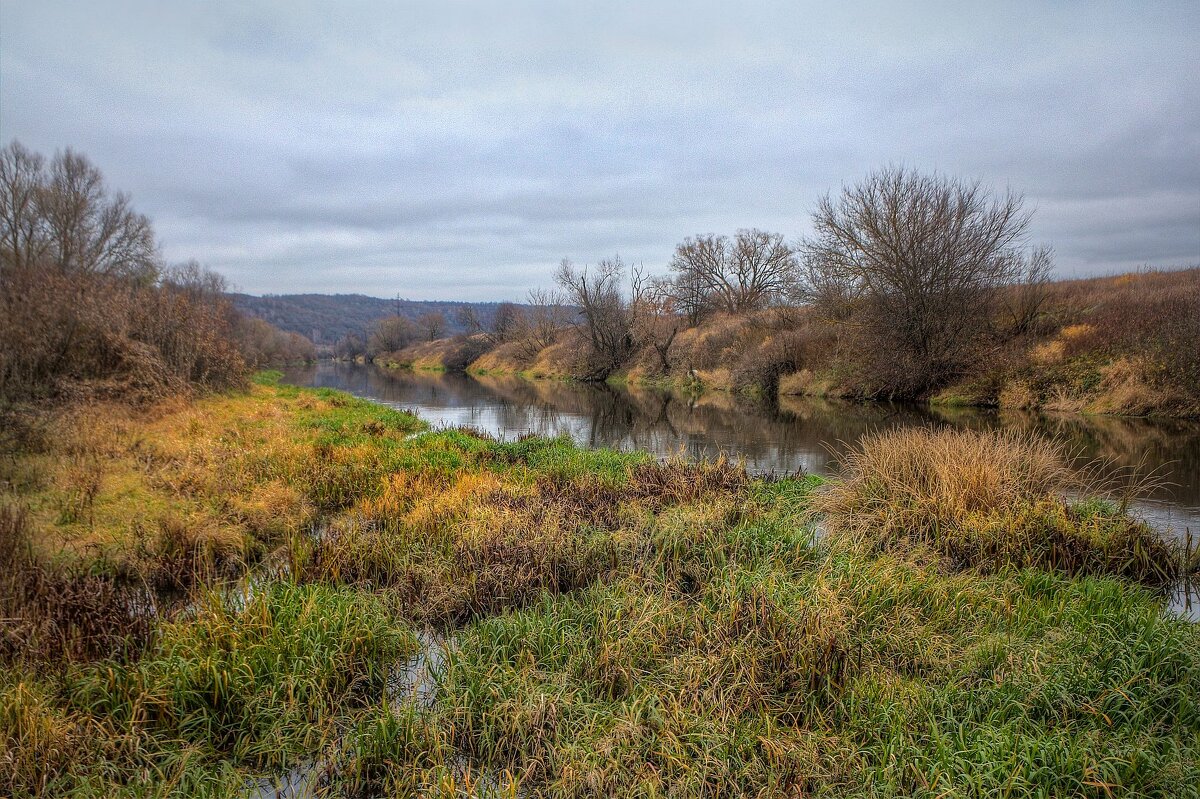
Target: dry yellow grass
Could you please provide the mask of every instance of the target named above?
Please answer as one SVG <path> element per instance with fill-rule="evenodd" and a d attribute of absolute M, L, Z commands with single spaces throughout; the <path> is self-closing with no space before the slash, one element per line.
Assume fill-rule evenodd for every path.
<path fill-rule="evenodd" d="M 1065 351 L 1065 345 L 1063 340 L 1054 340 L 1035 345 L 1030 351 L 1030 357 L 1035 363 L 1042 364 L 1047 364 L 1058 363 L 1063 360 Z"/>
<path fill-rule="evenodd" d="M 1008 381 L 999 393 L 998 402 L 999 408 L 1021 410 L 1038 407 L 1038 398 L 1027 382 L 1020 380 Z"/>
<path fill-rule="evenodd" d="M 841 479 L 832 483 L 818 498 L 814 507 L 825 516 L 829 533 L 854 545 L 875 548 L 929 546 L 953 568 L 999 569 L 1005 566 L 1034 566 L 1074 573 L 1114 574 L 1155 584 L 1172 579 L 1182 565 L 1176 552 L 1151 528 L 1102 503 L 1074 505 L 1063 496 L 1066 491 L 1083 487 L 1082 480 L 1068 466 L 1066 455 L 1051 441 L 1011 431 L 978 432 L 948 429 L 935 430 L 905 429 L 870 435 L 843 458 Z"/>
<path fill-rule="evenodd" d="M 312 524 L 317 510 L 310 492 L 322 474 L 371 458 L 380 441 L 405 433 L 383 429 L 326 452 L 324 460 L 314 459 L 314 449 L 329 432 L 304 421 L 342 409 L 343 399 L 268 386 L 255 386 L 248 392 L 201 399 L 191 404 L 168 402 L 140 412 L 118 404 L 91 405 L 67 410 L 52 418 L 46 443 L 36 452 L 20 452 L 4 467 L 8 478 L 0 483 L 0 500 L 26 507 L 32 539 L 41 554 L 50 557 L 104 557 L 115 563 L 133 566 L 144 555 L 165 550 L 202 551 L 207 558 L 224 561 L 256 555 Z"/>
<path fill-rule="evenodd" d="M 842 463 L 842 479 L 823 495 L 822 508 L 830 512 L 871 507 L 879 503 L 920 518 L 924 522 L 915 529 L 927 528 L 929 521 L 947 521 L 963 518 L 972 513 L 1006 507 L 1018 502 L 1038 498 L 1067 488 L 1072 478 L 1063 455 L 1047 440 L 1008 431 L 983 434 L 954 429 L 932 430 L 910 428 L 866 436 L 857 448 L 846 455 Z"/>
<path fill-rule="evenodd" d="M 1070 341 L 1081 338 L 1095 332 L 1094 326 L 1087 324 L 1076 324 L 1063 327 L 1059 334 L 1060 338 L 1065 341 Z"/>

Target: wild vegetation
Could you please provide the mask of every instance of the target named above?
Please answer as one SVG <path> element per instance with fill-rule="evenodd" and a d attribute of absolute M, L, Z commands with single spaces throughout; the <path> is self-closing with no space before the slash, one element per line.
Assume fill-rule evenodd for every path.
<path fill-rule="evenodd" d="M 1113 502 L 1069 498 L 1079 486 L 1054 447 L 1015 436 L 912 432 L 871 438 L 847 459 L 841 478 L 756 479 L 732 463 L 659 462 L 644 454 L 581 449 L 563 439 L 498 441 L 469 430 L 424 431 L 414 417 L 332 392 L 279 387 L 268 374 L 245 390 L 138 409 L 91 409 L 55 434 L 4 456 L 0 544 L 14 568 L 0 583 L 4 639 L 0 655 L 0 789 L 15 796 L 245 796 L 255 777 L 306 768 L 314 791 L 329 796 L 423 795 L 930 796 L 1187 796 L 1200 781 L 1200 632 L 1166 612 L 1157 585 L 1191 564 Z"/>
<path fill-rule="evenodd" d="M 0 414 L 12 403 L 52 400 L 115 399 L 149 401 L 173 394 L 222 389 L 245 383 L 249 369 L 269 363 L 312 358 L 314 349 L 304 337 L 283 334 L 260 320 L 246 320 L 235 313 L 226 298 L 224 280 L 193 262 L 168 266 L 161 258 L 150 220 L 133 209 L 129 196 L 109 190 L 101 173 L 85 156 L 68 149 L 48 160 L 14 141 L 0 150 Z"/>
<path fill-rule="evenodd" d="M 583 449 L 564 439 L 497 440 L 469 429 L 430 430 L 415 416 L 332 391 L 289 388 L 253 366 L 311 350 L 306 341 L 233 314 L 219 278 L 195 265 L 162 265 L 149 223 L 83 157 L 68 151 L 47 162 L 14 143 L 0 152 L 0 574 L 0 794 L 21 797 L 249 796 L 264 778 L 298 774 L 318 796 L 1199 796 L 1200 631 L 1166 611 L 1163 587 L 1198 563 L 1070 470 L 1057 446 L 1015 435 L 920 431 L 870 436 L 844 461 L 840 477 L 753 478 L 738 464 L 656 460 L 646 453 Z M 690 239 L 678 248 L 671 278 L 652 278 L 613 259 L 589 268 L 560 265 L 560 293 L 535 293 L 527 306 L 500 305 L 486 322 L 468 310 L 455 322 L 470 332 L 445 343 L 446 318 L 383 319 L 364 343 L 377 357 L 440 366 L 518 363 L 595 379 L 625 372 L 703 382 L 724 367 L 736 387 L 784 384 L 812 368 L 879 393 L 901 391 L 887 374 L 849 354 L 858 334 L 895 349 L 928 390 L 987 384 L 974 365 L 929 343 L 946 330 L 910 336 L 891 306 L 899 289 L 882 288 L 877 236 L 906 236 L 917 251 L 934 241 L 960 283 L 933 268 L 904 291 L 974 309 L 950 327 L 973 347 L 996 346 L 1005 388 L 1035 403 L 1060 380 L 1038 383 L 1015 352 L 1062 370 L 1170 367 L 1141 374 L 1170 386 L 1194 356 L 1182 276 L 1151 275 L 1135 312 L 1122 293 L 1095 297 L 1050 339 L 1044 310 L 1078 296 L 1070 287 L 1037 285 L 1045 255 L 1021 250 L 1019 203 L 951 183 L 887 171 L 861 192 L 825 204 L 829 227 L 802 253 L 761 230 Z M 954 228 L 954 236 L 877 229 L 876 196 L 894 218 Z M 1138 312 L 1158 320 L 1152 362 L 1129 355 Z M 803 266 L 814 301 L 804 310 L 783 304 Z M 1001 339 L 979 318 L 1014 320 Z M 849 325 L 826 326 L 824 308 Z"/>
<path fill-rule="evenodd" d="M 743 392 L 770 398 L 782 393 L 932 400 L 936 402 L 1139 415 L 1200 416 L 1200 269 L 1139 272 L 1107 278 L 1053 282 L 1053 251 L 1027 241 L 1031 216 L 1018 195 L 992 193 L 978 183 L 885 168 L 817 203 L 811 236 L 790 244 L 781 235 L 754 229 L 689 237 L 677 246 L 666 275 L 654 276 L 615 257 L 581 268 L 564 261 L 555 276 L 559 292 L 510 313 L 503 323 L 475 334 L 373 355 L 380 364 L 592 380 L 610 379 Z"/>

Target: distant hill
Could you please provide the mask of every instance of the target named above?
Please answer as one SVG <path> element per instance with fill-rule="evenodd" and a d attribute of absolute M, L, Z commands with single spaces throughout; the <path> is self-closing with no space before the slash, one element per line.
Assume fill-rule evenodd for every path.
<path fill-rule="evenodd" d="M 442 301 L 422 301 L 387 299 L 357 294 L 305 294 L 256 296 L 234 293 L 229 295 L 235 306 L 245 314 L 264 319 L 282 330 L 296 332 L 308 337 L 317 345 L 332 345 L 347 334 L 365 335 L 376 320 L 398 313 L 413 320 L 426 313 L 439 312 L 445 317 L 448 335 L 464 332 L 457 320 L 457 310 L 464 305 L 474 305 L 481 322 L 489 324 L 499 303 L 473 303 Z"/>

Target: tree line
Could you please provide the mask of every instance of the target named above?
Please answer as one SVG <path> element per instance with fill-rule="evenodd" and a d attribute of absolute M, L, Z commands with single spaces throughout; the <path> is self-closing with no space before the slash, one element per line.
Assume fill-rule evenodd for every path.
<path fill-rule="evenodd" d="M 778 344 L 759 368 L 770 383 L 780 372 L 832 357 L 813 349 L 834 350 L 864 394 L 906 397 L 931 392 L 954 381 L 1003 343 L 1028 331 L 1040 313 L 1053 265 L 1053 251 L 1028 242 L 1031 215 L 1019 194 L 991 191 L 980 183 L 889 166 L 820 199 L 813 214 L 810 235 L 791 241 L 781 234 L 753 228 L 688 237 L 676 246 L 664 274 L 654 275 L 615 256 L 581 267 L 564 258 L 554 274 L 555 289 L 531 291 L 525 306 L 503 303 L 487 326 L 467 307 L 459 324 L 484 349 L 510 345 L 526 361 L 553 344 L 572 337 L 577 350 L 571 372 L 581 379 L 603 380 L 645 354 L 663 375 L 684 369 L 675 345 L 683 332 L 718 317 L 750 317 L 774 311 L 773 323 L 793 336 Z M 373 357 L 436 337 L 435 330 L 398 316 L 380 321 L 366 341 L 357 341 L 348 349 Z"/>
<path fill-rule="evenodd" d="M 167 264 L 160 253 L 150 219 L 135 210 L 128 195 L 109 189 L 100 170 L 85 156 L 67 148 L 48 159 L 14 141 L 0 150 L 0 400 L 15 401 L 80 392 L 125 397 L 151 397 L 197 388 L 219 388 L 242 383 L 249 368 L 269 362 L 312 358 L 314 349 L 305 338 L 238 315 L 226 299 L 224 279 L 194 262 Z"/>
<path fill-rule="evenodd" d="M 982 184 L 890 166 L 819 200 L 812 218 L 812 234 L 791 242 L 779 233 L 747 228 L 730 235 L 699 235 L 685 239 L 675 249 L 666 274 L 653 277 L 615 257 L 581 268 L 564 259 L 555 276 L 561 302 L 578 310 L 574 323 L 587 347 L 578 369 L 581 377 L 602 379 L 621 368 L 637 351 L 653 351 L 664 373 L 675 367 L 671 348 L 681 331 L 717 315 L 750 315 L 770 309 L 802 311 L 803 318 L 791 318 L 789 324 L 821 327 L 830 346 L 854 350 L 854 361 L 874 394 L 913 396 L 948 384 L 985 355 L 992 343 L 1026 331 L 1038 314 L 1053 265 L 1052 250 L 1028 244 L 1030 217 L 1019 194 L 987 190 Z M 794 353 L 784 357 L 794 369 L 799 360 Z"/>

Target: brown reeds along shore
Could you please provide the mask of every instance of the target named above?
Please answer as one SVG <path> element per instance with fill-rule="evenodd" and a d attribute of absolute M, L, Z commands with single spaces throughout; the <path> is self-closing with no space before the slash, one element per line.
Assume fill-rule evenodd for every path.
<path fill-rule="evenodd" d="M 1200 636 L 1195 625 L 1168 613 L 1160 586 L 1194 565 L 1106 497 L 1079 497 L 1080 482 L 1054 445 L 1012 434 L 908 430 L 870 436 L 846 458 L 840 478 L 756 479 L 730 463 L 657 462 L 646 454 L 581 449 L 563 439 L 496 440 L 468 430 L 427 431 L 411 416 L 335 392 L 280 387 L 268 373 L 246 389 L 134 409 L 92 405 L 52 419 L 1 461 L 0 542 L 7 567 L 0 582 L 0 784 L 13 796 L 238 796 L 263 779 L 298 772 L 317 795 L 743 796 L 1015 795 L 1188 796 L 1200 782 Z"/>

